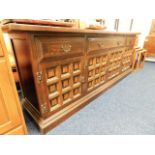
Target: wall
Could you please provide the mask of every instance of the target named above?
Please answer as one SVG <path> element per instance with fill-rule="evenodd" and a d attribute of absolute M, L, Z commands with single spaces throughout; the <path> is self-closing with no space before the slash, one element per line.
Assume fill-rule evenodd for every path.
<path fill-rule="evenodd" d="M 131 32 L 139 32 L 142 34 L 139 37 L 139 41 L 138 46 L 143 47 L 144 42 L 145 38 L 149 33 L 152 21 L 152 19 L 133 19 L 133 23 Z M 130 32 L 130 29 L 131 19 L 119 19 L 119 23 L 118 32 Z M 115 19 L 105 19 L 106 21 L 107 31 L 115 31 L 114 29 Z"/>
<path fill-rule="evenodd" d="M 141 34 L 139 38 L 139 44 L 137 44 L 141 47 L 143 47 L 144 42 L 145 38 L 149 33 L 151 27 L 152 21 L 152 19 L 134 19 L 134 24 L 133 25 L 132 32 L 136 32 L 135 31 L 142 33 Z"/>

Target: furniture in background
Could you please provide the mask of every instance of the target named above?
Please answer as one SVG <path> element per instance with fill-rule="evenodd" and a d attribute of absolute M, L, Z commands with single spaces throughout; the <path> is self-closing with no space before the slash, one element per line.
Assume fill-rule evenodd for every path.
<path fill-rule="evenodd" d="M 16 60 L 23 92 L 24 94 L 23 106 L 29 113 L 36 122 L 39 127 L 41 132 L 44 133 L 48 131 L 82 108 L 97 96 L 127 75 L 132 72 L 133 61 L 134 47 L 139 33 L 129 33 L 107 32 L 99 30 L 95 30 L 70 28 L 65 28 L 36 25 L 20 24 L 11 23 L 2 26 L 4 32 L 8 33 L 12 44 Z"/>
<path fill-rule="evenodd" d="M 147 55 L 145 56 L 150 57 L 155 57 L 155 19 L 152 20 L 152 25 L 151 26 L 149 35 L 145 38 L 144 45 L 144 47 L 147 51 Z"/>
<path fill-rule="evenodd" d="M 8 53 L 5 46 L 4 40 L 1 29 L 0 30 L 0 134 L 9 134 L 13 135 L 18 134 L 27 134 L 27 130 L 25 124 L 25 122 L 23 116 L 21 107 L 17 93 L 15 85 L 15 80 L 14 82 L 13 75 L 11 69 L 11 65 L 10 65 L 8 57 Z"/>
<path fill-rule="evenodd" d="M 135 47 L 134 58 L 133 66 L 133 70 L 135 70 L 135 71 L 139 69 L 144 67 L 144 64 L 146 56 L 146 50 L 142 48 L 138 47 Z"/>
<path fill-rule="evenodd" d="M 3 34 L 5 43 L 6 45 L 7 50 L 10 64 L 11 64 L 11 67 L 13 75 L 15 81 L 18 94 L 20 97 L 20 99 L 23 95 L 22 96 L 22 91 L 20 83 L 20 80 L 18 70 L 15 59 L 13 51 L 10 40 L 7 34 Z"/>

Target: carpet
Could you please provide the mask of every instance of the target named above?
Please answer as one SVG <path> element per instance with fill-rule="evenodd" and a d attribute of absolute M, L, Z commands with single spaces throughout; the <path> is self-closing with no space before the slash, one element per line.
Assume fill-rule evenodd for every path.
<path fill-rule="evenodd" d="M 155 63 L 146 62 L 144 68 L 136 72 L 131 74 L 119 82 L 111 88 L 91 102 L 85 107 L 55 128 L 48 132 L 47 135 L 154 135 L 155 133 Z M 36 135 L 40 134 L 38 129 L 36 125 L 29 115 L 25 111 L 24 113 L 26 122 L 28 129 L 29 135 Z"/>

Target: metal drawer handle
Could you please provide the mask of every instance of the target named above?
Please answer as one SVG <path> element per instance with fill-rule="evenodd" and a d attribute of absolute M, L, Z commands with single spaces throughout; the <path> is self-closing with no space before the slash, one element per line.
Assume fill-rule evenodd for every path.
<path fill-rule="evenodd" d="M 61 45 L 61 50 L 62 48 L 63 52 L 67 53 L 70 52 L 72 47 L 69 43 L 66 42 Z"/>

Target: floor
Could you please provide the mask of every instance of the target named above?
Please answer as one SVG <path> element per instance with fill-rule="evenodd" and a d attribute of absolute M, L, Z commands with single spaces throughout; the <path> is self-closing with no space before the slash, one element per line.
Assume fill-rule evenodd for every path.
<path fill-rule="evenodd" d="M 145 63 L 145 67 L 137 72 L 131 74 L 122 80 L 102 95 L 97 98 L 84 108 L 80 111 L 52 130 L 46 134 L 50 135 L 120 135 L 124 134 L 135 135 L 135 134 L 142 135 L 140 134 L 149 135 L 155 135 L 155 63 L 148 62 Z M 27 126 L 28 126 L 29 134 L 36 135 L 40 134 L 35 124 L 31 119 L 29 115 L 25 111 L 25 115 Z"/>

